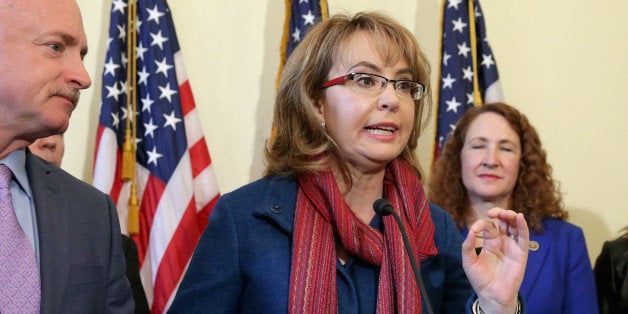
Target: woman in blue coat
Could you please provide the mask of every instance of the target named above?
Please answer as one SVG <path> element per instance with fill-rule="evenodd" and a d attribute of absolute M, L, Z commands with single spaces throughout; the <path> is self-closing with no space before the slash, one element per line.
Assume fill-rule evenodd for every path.
<path fill-rule="evenodd" d="M 171 312 L 262 313 L 419 313 L 425 310 L 450 313 L 482 310 L 493 313 L 516 313 L 522 310 L 518 295 L 528 250 L 528 227 L 521 214 L 498 208 L 492 209 L 488 215 L 500 223 L 483 220 L 473 224 L 464 244 L 449 214 L 427 203 L 422 187 L 415 151 L 426 107 L 430 104 L 428 63 L 411 33 L 392 19 L 377 13 L 362 13 L 354 17 L 334 16 L 314 26 L 287 61 L 276 96 L 274 123 L 277 132 L 266 152 L 267 168 L 265 177 L 223 196 L 216 205 L 171 307 Z M 404 244 L 402 230 L 393 216 L 381 216 L 373 210 L 374 201 L 386 198 L 409 235 L 408 250 Z M 424 286 L 417 283 L 409 255 L 420 263 Z M 486 250 L 478 256 L 474 251 L 476 236 L 483 236 Z M 478 297 L 472 296 L 472 286 Z"/>
<path fill-rule="evenodd" d="M 558 189 L 551 177 L 551 169 L 537 133 L 525 116 L 512 107 L 501 103 L 494 103 L 472 108 L 462 116 L 444 147 L 441 157 L 435 164 L 430 178 L 429 199 L 449 212 L 465 237 L 468 232 L 468 227 L 474 220 L 486 218 L 487 210 L 495 206 L 511 209 L 524 214 L 530 228 L 530 251 L 524 278 L 520 291 L 530 313 L 594 313 L 598 311 L 594 278 L 582 229 L 566 221 L 568 213 L 564 210 Z M 483 245 L 478 241 L 478 248 Z"/>

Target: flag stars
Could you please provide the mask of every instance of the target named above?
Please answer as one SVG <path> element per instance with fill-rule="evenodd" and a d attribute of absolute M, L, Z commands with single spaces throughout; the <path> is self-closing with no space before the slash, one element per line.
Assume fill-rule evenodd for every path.
<path fill-rule="evenodd" d="M 138 76 L 139 76 L 138 85 L 143 85 L 141 84 L 147 85 L 148 83 L 148 78 L 150 75 L 150 73 L 146 71 L 146 66 L 144 66 L 141 71 L 137 72 Z"/>
<path fill-rule="evenodd" d="M 146 138 L 149 134 L 151 137 L 152 138 L 154 138 L 154 131 L 159 127 L 152 123 L 154 122 L 153 121 L 151 117 L 148 124 L 144 123 L 145 130 L 144 135 Z"/>
<path fill-rule="evenodd" d="M 135 138 L 134 143 L 136 151 L 137 149 L 138 144 L 142 142 L 143 140 L 140 138 Z"/>
<path fill-rule="evenodd" d="M 155 20 L 156 24 L 159 24 L 159 19 L 165 15 L 163 12 L 160 12 L 157 5 L 156 4 L 152 10 L 149 8 L 146 9 L 149 15 L 147 21 Z"/>
<path fill-rule="evenodd" d="M 125 94 L 127 92 L 127 88 L 131 88 L 128 86 L 126 81 L 119 81 L 120 88 L 119 93 L 119 95 Z"/>
<path fill-rule="evenodd" d="M 295 28 L 295 31 L 290 35 L 293 37 L 293 41 L 295 42 L 299 42 L 301 38 L 301 33 L 299 28 Z"/>
<path fill-rule="evenodd" d="M 459 112 L 458 111 L 458 107 L 459 107 L 463 104 L 461 103 L 456 101 L 456 97 L 453 97 L 450 101 L 446 101 L 447 107 L 447 112 L 452 111 L 455 113 Z"/>
<path fill-rule="evenodd" d="M 127 5 L 124 0 L 114 0 L 112 4 L 113 8 L 112 9 L 112 13 L 118 11 L 120 11 L 121 15 L 122 14 L 126 13 L 124 11 L 127 6 Z"/>
<path fill-rule="evenodd" d="M 173 110 L 170 115 L 163 114 L 163 116 L 166 120 L 166 122 L 164 124 L 164 128 L 168 126 L 172 127 L 173 130 L 176 131 L 176 124 L 182 122 L 182 119 L 176 117 L 175 114 L 174 110 Z"/>
<path fill-rule="evenodd" d="M 173 176 L 181 159 L 185 157 L 184 145 L 180 147 L 172 147 L 172 141 L 186 141 L 186 120 L 181 107 L 179 83 L 176 76 L 177 70 L 173 55 L 177 50 L 176 35 L 172 28 L 169 10 L 161 3 L 153 1 L 137 2 L 138 21 L 131 23 L 127 22 L 127 15 L 131 6 L 129 0 L 110 0 L 111 23 L 108 34 L 103 39 L 108 54 L 101 59 L 101 106 L 100 119 L 102 127 L 109 128 L 119 136 L 123 136 L 132 120 L 137 127 L 136 133 L 129 138 L 137 149 L 137 164 L 148 169 L 154 175 L 166 181 Z M 136 104 L 131 108 L 127 99 L 130 92 L 126 82 L 134 84 Z M 308 8 L 295 15 L 299 20 L 302 38 L 304 32 L 302 15 L 307 14 Z M 130 44 L 131 30 L 139 30 L 137 41 Z M 128 56 L 126 52 L 134 52 L 135 57 Z M 317 12 L 312 8 L 313 15 Z M 127 70 L 132 71 L 127 76 Z"/>
<path fill-rule="evenodd" d="M 448 8 L 452 8 L 452 7 L 456 9 L 457 11 L 458 9 L 458 5 L 464 0 L 451 0 L 447 1 L 449 2 Z"/>
<path fill-rule="evenodd" d="M 492 55 L 484 55 L 483 53 L 482 57 L 483 57 L 481 64 L 481 65 L 486 66 L 487 71 L 493 65 L 495 65 L 495 63 Z"/>
<path fill-rule="evenodd" d="M 128 62 L 128 58 L 127 60 L 126 54 L 121 54 L 121 62 L 123 67 L 124 67 L 125 69 Z"/>
<path fill-rule="evenodd" d="M 463 73 L 463 79 L 467 80 L 471 82 L 473 79 L 473 70 L 471 66 L 466 67 L 468 68 L 464 68 L 462 69 Z"/>
<path fill-rule="evenodd" d="M 121 120 L 126 120 L 127 118 L 128 111 L 126 107 L 121 107 L 120 110 L 122 110 L 123 114 Z M 134 115 L 128 115 L 128 116 L 131 122 L 132 120 L 133 122 L 135 115 L 136 117 L 137 113 L 136 111 Z"/>
<path fill-rule="evenodd" d="M 461 18 L 459 16 L 458 20 L 452 20 L 453 28 L 454 31 L 458 31 L 461 33 L 463 33 L 464 29 L 468 24 L 463 22 Z"/>
<path fill-rule="evenodd" d="M 306 15 L 302 15 L 303 20 L 304 18 L 304 22 L 303 24 L 304 26 L 309 24 L 310 25 L 314 25 L 314 21 L 315 17 L 312 13 L 310 9 Z"/>
<path fill-rule="evenodd" d="M 449 65 L 448 64 L 448 61 L 451 57 L 451 55 L 450 55 L 445 52 L 443 55 L 443 59 L 442 61 L 445 66 Z"/>
<path fill-rule="evenodd" d="M 137 20 L 136 26 L 136 30 L 138 34 L 139 34 L 141 26 L 143 22 L 144 21 L 139 20 L 138 22 Z"/>
<path fill-rule="evenodd" d="M 169 40 L 168 39 L 167 37 L 163 37 L 162 34 L 161 30 L 158 30 L 160 31 L 156 34 L 150 33 L 150 35 L 152 38 L 151 46 L 153 46 L 158 45 L 163 51 L 163 43 L 164 43 Z"/>
<path fill-rule="evenodd" d="M 177 93 L 176 90 L 172 90 L 170 87 L 170 83 L 169 83 L 164 87 L 159 86 L 158 88 L 160 89 L 161 93 L 159 99 L 167 98 L 169 102 L 172 102 L 171 96 Z"/>
<path fill-rule="evenodd" d="M 440 149 L 462 114 L 472 106 L 482 104 L 482 95 L 480 91 L 490 87 L 498 78 L 496 62 L 486 37 L 483 13 L 475 0 L 445 0 L 443 4 L 441 38 L 440 72 L 438 91 L 438 114 L 436 124 L 435 145 Z"/>
<path fill-rule="evenodd" d="M 117 103 L 118 100 L 118 96 L 123 92 L 121 90 L 117 88 L 117 82 L 118 81 L 114 82 L 112 86 L 105 86 L 105 87 L 107 90 L 108 91 L 107 98 L 110 98 L 113 97 Z"/>
<path fill-rule="evenodd" d="M 474 93 L 466 93 L 467 100 L 466 104 L 470 105 L 474 104 L 475 101 L 474 97 Z"/>
<path fill-rule="evenodd" d="M 148 48 L 143 47 L 143 45 L 141 41 L 136 49 L 137 58 L 141 59 L 143 62 L 144 58 L 144 53 L 148 51 Z"/>
<path fill-rule="evenodd" d="M 126 29 L 125 25 L 116 25 L 117 28 L 119 32 L 118 39 L 124 39 L 126 36 Z"/>
<path fill-rule="evenodd" d="M 458 49 L 458 55 L 462 55 L 466 58 L 468 53 L 471 51 L 471 48 L 468 47 L 466 43 L 466 42 L 461 43 L 463 44 L 459 44 L 457 45 Z"/>
<path fill-rule="evenodd" d="M 148 158 L 147 164 L 151 164 L 152 162 L 156 167 L 158 158 L 160 158 L 164 156 L 156 151 L 156 147 L 153 147 L 152 151 L 146 151 Z"/>
<path fill-rule="evenodd" d="M 146 98 L 141 99 L 142 104 L 143 104 L 142 108 L 142 112 L 145 111 L 149 111 L 147 112 L 151 113 L 151 107 L 154 102 L 155 101 L 150 98 L 150 93 L 147 93 L 145 97 Z"/>
<path fill-rule="evenodd" d="M 120 120 L 118 114 L 113 112 L 111 112 L 112 120 L 112 127 L 117 128 L 118 128 Z"/>
<path fill-rule="evenodd" d="M 171 65 L 167 64 L 167 60 L 165 56 L 161 62 L 155 60 L 155 63 L 157 67 L 155 74 L 162 73 L 167 79 L 168 75 L 168 70 L 172 69 L 174 67 Z"/>
<path fill-rule="evenodd" d="M 106 76 L 109 74 L 115 77 L 115 70 L 121 66 L 113 62 L 112 57 L 110 57 L 108 61 L 104 65 L 105 70 L 103 75 Z"/>
<path fill-rule="evenodd" d="M 447 77 L 443 78 L 442 79 L 443 82 L 442 89 L 448 88 L 453 89 L 453 83 L 456 82 L 456 79 L 451 77 L 451 73 L 450 75 L 448 72 Z"/>

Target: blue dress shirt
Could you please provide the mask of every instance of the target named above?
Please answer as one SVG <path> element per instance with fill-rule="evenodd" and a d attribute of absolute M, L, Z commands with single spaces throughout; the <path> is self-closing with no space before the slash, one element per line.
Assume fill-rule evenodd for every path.
<path fill-rule="evenodd" d="M 0 164 L 4 164 L 12 171 L 13 175 L 10 185 L 10 190 L 13 206 L 19 223 L 29 240 L 34 249 L 38 265 L 39 265 L 39 243 L 36 217 L 33 197 L 26 172 L 25 163 L 25 149 L 21 149 L 12 152 L 4 158 L 0 160 Z"/>

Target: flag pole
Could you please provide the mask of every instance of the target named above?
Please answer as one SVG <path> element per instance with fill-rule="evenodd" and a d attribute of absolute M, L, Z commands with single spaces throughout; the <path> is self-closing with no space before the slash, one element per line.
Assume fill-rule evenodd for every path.
<path fill-rule="evenodd" d="M 478 76 L 479 72 L 477 61 L 477 36 L 475 18 L 475 11 L 474 0 L 468 0 L 469 30 L 473 71 L 474 75 L 473 76 L 474 103 L 476 107 L 482 105 L 483 101 L 479 86 L 479 80 Z"/>

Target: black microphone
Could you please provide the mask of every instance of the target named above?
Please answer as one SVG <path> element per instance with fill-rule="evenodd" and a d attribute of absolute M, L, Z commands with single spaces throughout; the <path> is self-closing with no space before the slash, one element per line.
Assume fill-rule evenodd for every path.
<path fill-rule="evenodd" d="M 404 244 L 407 252 L 409 256 L 412 267 L 417 282 L 419 286 L 422 297 L 425 302 L 426 309 L 429 314 L 433 314 L 433 311 L 422 278 L 414 253 L 410 244 L 408 235 L 404 225 L 401 220 L 401 219 L 388 200 L 384 199 L 377 199 L 373 205 L 374 211 L 378 214 L 382 216 L 393 215 L 400 229 L 403 239 Z"/>

